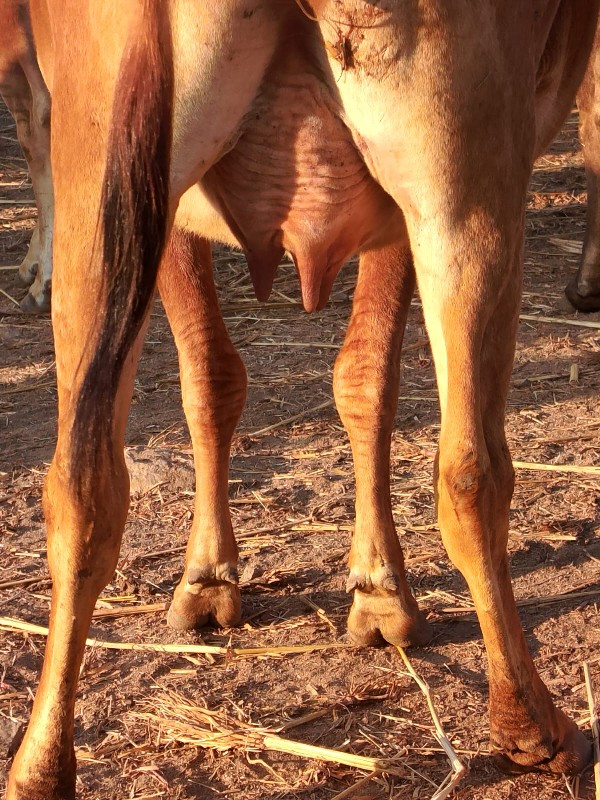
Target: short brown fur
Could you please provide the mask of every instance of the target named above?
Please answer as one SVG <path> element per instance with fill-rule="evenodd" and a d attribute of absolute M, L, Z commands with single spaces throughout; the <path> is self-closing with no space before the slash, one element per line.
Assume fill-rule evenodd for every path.
<path fill-rule="evenodd" d="M 348 333 L 333 375 L 335 399 L 351 442 L 356 474 L 356 527 L 350 555 L 350 634 L 363 643 L 423 644 L 431 634 L 408 586 L 391 510 L 389 483 L 390 439 L 398 393 L 399 359 L 406 313 L 417 280 L 434 356 L 442 414 L 435 482 L 441 536 L 452 560 L 468 581 L 481 625 L 489 661 L 491 737 L 495 752 L 514 768 L 578 772 L 590 756 L 590 745 L 571 720 L 555 707 L 531 660 L 514 603 L 506 552 L 513 472 L 504 432 L 504 414 L 518 321 L 526 186 L 534 159 L 568 111 L 591 46 L 599 3 L 576 4 L 567 0 L 391 1 L 383 8 L 372 0 L 315 0 L 307 16 L 293 0 L 229 0 L 209 5 L 187 0 L 133 2 L 124 9 L 93 0 L 83 15 L 78 0 L 31 0 L 40 56 L 53 96 L 53 163 L 57 210 L 53 311 L 59 396 L 59 438 L 45 490 L 49 564 L 53 579 L 52 613 L 44 666 L 30 724 L 10 773 L 7 800 L 62 800 L 74 797 L 73 710 L 78 670 L 96 597 L 114 571 L 128 503 L 128 481 L 121 451 L 146 312 L 162 245 L 170 233 L 158 281 L 178 345 L 185 410 L 193 439 L 198 499 L 184 570 L 168 619 L 177 628 L 236 623 L 241 613 L 236 574 L 237 551 L 227 504 L 227 464 L 231 437 L 245 397 L 245 372 L 222 323 L 212 282 L 208 237 L 244 246 L 256 285 L 265 296 L 280 254 L 288 248 L 296 262 L 306 309 L 325 303 L 336 272 L 351 253 L 360 251 L 359 276 Z M 121 126 L 147 110 L 151 133 L 129 138 Z M 353 41 L 352 62 L 343 70 L 328 44 Z M 143 66 L 152 74 L 151 90 L 132 98 Z M 174 57 L 161 37 L 161 13 L 168 13 Z M 173 133 L 167 159 L 160 143 Z M 98 215 L 105 219 L 98 248 Z"/>

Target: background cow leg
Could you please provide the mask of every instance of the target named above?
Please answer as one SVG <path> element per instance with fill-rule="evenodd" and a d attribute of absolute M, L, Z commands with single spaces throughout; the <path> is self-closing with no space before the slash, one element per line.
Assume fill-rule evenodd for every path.
<path fill-rule="evenodd" d="M 220 312 L 213 280 L 210 243 L 193 234 L 175 229 L 159 272 L 159 289 L 176 340 L 179 356 L 183 403 L 193 445 L 196 476 L 195 512 L 187 550 L 184 574 L 176 590 L 168 615 L 170 625 L 178 629 L 188 629 L 204 625 L 210 621 L 225 626 L 238 624 L 241 614 L 240 594 L 237 584 L 237 565 L 238 551 L 232 528 L 228 504 L 228 471 L 231 440 L 244 405 L 247 385 L 245 368 L 229 337 Z"/>
<path fill-rule="evenodd" d="M 435 360 L 442 410 L 442 418 L 436 479 L 439 525 L 448 554 L 469 585 L 483 633 L 489 664 L 491 732 L 493 748 L 510 767 L 543 767 L 558 773 L 580 771 L 590 753 L 587 739 L 563 713 L 557 710 L 537 673 L 527 647 L 512 592 L 507 553 L 509 507 L 513 488 L 513 469 L 504 434 L 504 413 L 517 329 L 521 275 L 521 245 L 517 218 L 505 229 L 516 231 L 506 235 L 483 211 L 479 220 L 474 219 L 447 241 L 450 252 L 444 253 L 443 263 L 449 265 L 445 273 L 415 264 Z M 437 253 L 444 234 L 433 226 L 428 236 L 421 235 L 420 246 L 431 254 Z M 452 268 L 460 263 L 460 277 Z"/>
<path fill-rule="evenodd" d="M 17 283 L 22 286 L 30 287 L 35 280 L 38 272 L 40 244 L 39 239 L 39 225 L 37 222 L 32 232 L 27 252 L 25 257 L 19 267 L 17 275 Z"/>
<path fill-rule="evenodd" d="M 578 95 L 580 138 L 583 148 L 585 162 L 588 200 L 587 204 L 586 227 L 582 257 L 577 275 L 570 281 L 565 290 L 568 299 L 578 310 L 587 312 L 600 310 L 600 33 L 597 33 L 595 46 L 584 81 Z"/>
<path fill-rule="evenodd" d="M 38 262 L 37 272 L 28 293 L 21 303 L 22 310 L 34 312 L 49 312 L 50 303 L 52 268 L 52 249 L 54 202 L 50 155 L 50 96 L 42 78 L 36 61 L 33 57 L 25 63 L 24 67 L 31 93 L 31 102 L 29 128 L 29 141 L 25 150 L 38 212 L 37 228 L 39 241 Z"/>
<path fill-rule="evenodd" d="M 52 264 L 52 238 L 53 196 L 50 159 L 50 98 L 36 63 L 27 62 L 23 67 L 16 62 L 2 80 L 3 97 L 16 122 L 18 139 L 28 165 L 38 212 L 38 223 L 32 234 L 28 252 L 19 269 L 17 282 L 30 288 L 21 305 L 24 311 L 44 312 L 50 309 L 50 284 Z"/>
<path fill-rule="evenodd" d="M 374 644 L 385 640 L 399 645 L 420 644 L 430 639 L 429 626 L 420 611 L 407 583 L 402 552 L 393 521 L 390 496 L 390 442 L 397 405 L 401 347 L 407 314 L 414 288 L 414 272 L 409 247 L 404 245 L 361 254 L 358 282 L 354 296 L 351 318 L 343 347 L 336 361 L 334 373 L 334 391 L 337 408 L 351 442 L 356 480 L 356 520 L 349 561 L 350 571 L 347 588 L 355 591 L 347 626 L 353 639 L 362 644 Z"/>

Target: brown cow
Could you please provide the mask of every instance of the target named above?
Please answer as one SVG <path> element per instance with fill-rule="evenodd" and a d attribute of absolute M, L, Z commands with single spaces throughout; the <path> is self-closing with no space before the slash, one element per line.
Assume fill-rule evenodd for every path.
<path fill-rule="evenodd" d="M 38 210 L 38 222 L 32 236 L 27 254 L 19 269 L 19 281 L 30 288 L 20 306 L 27 311 L 48 311 L 50 307 L 50 288 L 52 263 L 53 196 L 50 159 L 50 96 L 38 66 L 29 16 L 29 5 L 27 0 L 0 0 L 0 94 L 16 122 L 18 139 L 27 160 Z"/>
<path fill-rule="evenodd" d="M 568 299 L 578 310 L 587 312 L 600 310 L 600 26 L 596 33 L 596 37 L 588 67 L 577 98 L 579 110 L 579 132 L 583 150 L 586 173 L 588 198 L 586 228 L 582 257 L 577 275 L 570 281 L 565 291 Z"/>
<path fill-rule="evenodd" d="M 489 659 L 491 733 L 494 750 L 513 766 L 576 773 L 589 759 L 590 745 L 571 720 L 555 707 L 532 662 L 514 604 L 506 551 L 513 472 L 504 434 L 504 412 L 518 319 L 526 185 L 535 156 L 548 144 L 570 107 L 590 49 L 599 3 L 564 0 L 315 0 L 310 4 L 292 0 L 133 0 L 125 4 L 72 0 L 31 0 L 41 67 L 53 94 L 53 169 L 56 199 L 53 312 L 59 397 L 59 439 L 45 489 L 49 563 L 53 581 L 50 635 L 31 721 L 9 777 L 8 800 L 62 800 L 75 796 L 73 712 L 78 671 L 96 598 L 114 572 L 130 494 L 122 446 L 135 370 L 157 278 L 179 351 L 184 403 L 193 443 L 197 476 L 197 505 L 183 575 L 168 616 L 178 628 L 240 619 L 240 601 L 235 574 L 237 554 L 227 503 L 227 468 L 231 437 L 245 398 L 245 373 L 219 315 L 211 273 L 209 237 L 243 245 L 258 297 L 267 297 L 276 267 L 285 249 L 295 258 L 306 310 L 323 306 L 336 273 L 352 252 L 362 253 L 349 331 L 333 375 L 336 402 L 351 441 L 356 473 L 356 525 L 350 558 L 349 588 L 355 591 L 348 629 L 361 642 L 423 643 L 429 632 L 406 583 L 389 497 L 389 447 L 398 387 L 398 360 L 406 312 L 417 276 L 436 365 L 442 415 L 436 482 L 441 533 L 450 556 L 470 584 Z"/>

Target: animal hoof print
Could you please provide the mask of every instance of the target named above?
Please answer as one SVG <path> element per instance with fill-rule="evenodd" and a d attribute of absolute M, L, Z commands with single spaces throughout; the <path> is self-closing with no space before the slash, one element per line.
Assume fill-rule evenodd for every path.
<path fill-rule="evenodd" d="M 592 758 L 592 745 L 583 732 L 578 729 L 569 719 L 569 727 L 560 743 L 553 745 L 553 754 L 549 757 L 543 753 L 544 748 L 535 748 L 529 751 L 512 748 L 503 749 L 492 741 L 492 752 L 494 760 L 499 769 L 508 774 L 520 774 L 531 771 L 546 772 L 554 774 L 576 775 L 583 771 L 589 764 Z"/>
<path fill-rule="evenodd" d="M 232 627 L 238 625 L 241 619 L 241 598 L 238 586 L 227 582 L 220 582 L 191 591 L 180 585 L 177 589 L 170 607 L 167 613 L 167 623 L 176 630 L 193 630 L 209 625 L 220 627 Z"/>
<path fill-rule="evenodd" d="M 375 591 L 367 593 L 356 589 L 354 596 L 354 601 L 348 617 L 348 633 L 354 643 L 361 646 L 380 646 L 387 643 L 402 647 L 426 645 L 430 640 L 432 635 L 430 625 L 415 604 L 408 609 L 398 595 L 383 595 Z"/>

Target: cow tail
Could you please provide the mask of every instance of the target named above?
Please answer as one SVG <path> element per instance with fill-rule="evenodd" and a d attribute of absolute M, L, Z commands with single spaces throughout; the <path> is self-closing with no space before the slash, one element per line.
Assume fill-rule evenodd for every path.
<path fill-rule="evenodd" d="M 105 448 L 100 442 L 111 442 L 115 400 L 124 364 L 140 331 L 154 292 L 159 265 L 168 234 L 170 160 L 174 77 L 171 31 L 167 2 L 163 0 L 144 0 L 141 28 L 129 44 L 121 63 L 114 98 L 101 200 L 96 248 L 97 257 L 102 259 L 103 276 L 98 311 L 98 323 L 90 345 L 91 356 L 76 398 L 70 442 L 71 472 L 81 490 L 94 476 Z M 112 460 L 113 452 L 109 444 L 107 457 Z"/>

